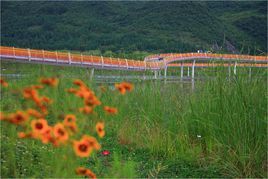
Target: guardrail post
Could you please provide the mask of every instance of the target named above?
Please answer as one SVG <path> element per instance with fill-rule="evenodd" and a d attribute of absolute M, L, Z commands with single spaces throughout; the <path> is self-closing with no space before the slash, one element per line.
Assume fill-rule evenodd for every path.
<path fill-rule="evenodd" d="M 190 70 L 188 66 L 187 73 L 188 78 L 190 75 Z"/>
<path fill-rule="evenodd" d="M 31 61 L 31 53 L 29 47 L 28 50 L 28 60 Z"/>
<path fill-rule="evenodd" d="M 154 78 L 157 79 L 157 72 L 158 71 L 154 70 Z"/>
<path fill-rule="evenodd" d="M 56 50 L 56 63 L 58 63 L 58 52 Z"/>
<path fill-rule="evenodd" d="M 120 58 L 117 58 L 118 62 L 118 65 L 117 65 L 119 69 L 121 67 L 121 63 L 119 59 Z"/>
<path fill-rule="evenodd" d="M 144 69 L 146 72 L 146 62 L 144 60 Z"/>
<path fill-rule="evenodd" d="M 90 60 L 91 58 L 91 64 L 93 67 L 93 57 L 92 54 Z"/>
<path fill-rule="evenodd" d="M 44 50 L 42 50 L 43 61 L 45 61 Z"/>
<path fill-rule="evenodd" d="M 71 64 L 71 56 L 70 52 L 68 52 L 68 56 L 69 64 Z"/>
<path fill-rule="evenodd" d="M 128 63 L 127 59 L 125 59 L 127 67 L 128 70 Z"/>
<path fill-rule="evenodd" d="M 236 70 L 237 66 L 237 61 L 235 61 L 234 69 L 234 73 L 236 76 L 237 72 L 237 68 Z"/>
<path fill-rule="evenodd" d="M 13 46 L 13 56 L 15 59 L 15 48 Z"/>
<path fill-rule="evenodd" d="M 103 56 L 101 56 L 101 59 L 102 63 L 101 61 L 102 65 L 101 63 L 103 69 L 104 63 Z"/>

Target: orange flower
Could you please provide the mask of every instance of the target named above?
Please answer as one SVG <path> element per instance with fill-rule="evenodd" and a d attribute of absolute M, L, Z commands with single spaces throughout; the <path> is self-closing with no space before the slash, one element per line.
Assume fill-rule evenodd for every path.
<path fill-rule="evenodd" d="M 53 100 L 45 96 L 44 95 L 41 99 L 41 101 L 47 103 L 47 104 L 51 104 L 53 101 Z"/>
<path fill-rule="evenodd" d="M 87 98 L 94 96 L 94 94 L 91 90 L 84 86 L 81 86 L 79 90 L 76 92 L 76 96 L 86 99 Z"/>
<path fill-rule="evenodd" d="M 65 124 L 69 123 L 73 123 L 76 122 L 76 118 L 75 115 L 69 114 L 65 116 L 64 121 Z"/>
<path fill-rule="evenodd" d="M 50 86 L 54 87 L 58 85 L 59 80 L 57 78 L 53 77 L 51 78 L 42 78 L 40 79 L 40 83 Z"/>
<path fill-rule="evenodd" d="M 45 87 L 41 85 L 40 85 L 32 85 L 31 88 L 34 89 L 41 89 Z"/>
<path fill-rule="evenodd" d="M 70 130 L 70 134 L 77 132 L 78 130 L 76 123 L 67 123 L 69 124 L 64 124 L 65 127 L 69 130 Z"/>
<path fill-rule="evenodd" d="M 81 108 L 79 108 L 79 111 L 84 113 L 85 114 L 89 114 L 93 112 L 93 108 L 89 106 L 85 106 Z"/>
<path fill-rule="evenodd" d="M 18 135 L 18 137 L 23 139 L 24 138 L 30 138 L 34 136 L 33 133 L 31 133 L 19 132 Z"/>
<path fill-rule="evenodd" d="M 107 113 L 112 114 L 117 114 L 118 112 L 119 111 L 115 108 L 107 106 L 104 106 L 104 109 Z"/>
<path fill-rule="evenodd" d="M 91 154 L 92 150 L 92 147 L 90 147 L 88 142 L 86 141 L 88 140 L 83 139 L 79 141 L 74 141 L 73 143 L 73 147 L 76 155 L 80 157 L 87 157 Z"/>
<path fill-rule="evenodd" d="M 115 88 L 119 90 L 119 91 L 123 96 L 126 92 L 127 91 L 132 91 L 134 87 L 133 86 L 131 83 L 125 82 L 123 82 L 119 84 L 115 84 Z"/>
<path fill-rule="evenodd" d="M 104 128 L 104 122 L 98 122 L 96 125 L 96 130 L 100 138 L 101 136 L 101 138 L 104 137 L 105 133 Z"/>
<path fill-rule="evenodd" d="M 119 90 L 119 91 L 123 96 L 126 92 L 126 89 L 120 84 L 115 84 L 115 88 Z"/>
<path fill-rule="evenodd" d="M 41 137 L 41 139 L 42 143 L 46 144 L 51 141 L 52 141 L 53 137 L 52 139 L 52 127 L 48 126 L 44 132 L 43 133 Z"/>
<path fill-rule="evenodd" d="M 76 89 L 72 88 L 71 88 L 67 90 L 67 92 L 72 93 L 76 93 L 78 91 Z"/>
<path fill-rule="evenodd" d="M 48 127 L 47 120 L 41 118 L 41 119 L 36 120 L 32 120 L 31 122 L 31 126 L 34 134 L 41 135 L 45 132 L 47 131 Z"/>
<path fill-rule="evenodd" d="M 86 168 L 82 167 L 78 167 L 76 170 L 76 174 L 79 175 L 86 176 L 93 179 L 96 179 L 96 175 L 90 170 Z"/>
<path fill-rule="evenodd" d="M 132 91 L 134 87 L 131 83 L 126 82 L 122 82 L 121 85 L 128 91 Z"/>
<path fill-rule="evenodd" d="M 26 137 L 26 133 L 22 132 L 19 132 L 18 135 L 19 138 L 25 138 Z"/>
<path fill-rule="evenodd" d="M 66 130 L 65 129 L 63 124 L 59 123 L 57 124 L 53 127 L 53 132 L 54 136 L 57 141 L 57 142 L 61 143 L 67 141 L 69 137 L 69 136 Z"/>
<path fill-rule="evenodd" d="M 71 131 L 72 132 L 77 132 L 76 117 L 74 115 L 70 114 L 68 115 L 66 115 L 66 116 L 63 123 L 65 127 Z"/>
<path fill-rule="evenodd" d="M 28 87 L 23 90 L 23 95 L 25 99 L 36 99 L 38 96 L 38 92 L 36 90 L 31 88 L 32 87 Z"/>
<path fill-rule="evenodd" d="M 2 78 L 0 80 L 0 84 L 4 87 L 8 87 L 8 83 Z"/>
<path fill-rule="evenodd" d="M 77 79 L 73 81 L 73 84 L 80 86 L 86 86 L 82 80 L 78 79 Z"/>
<path fill-rule="evenodd" d="M 47 107 L 44 105 L 38 105 L 41 111 L 44 115 L 47 115 L 48 113 Z"/>
<path fill-rule="evenodd" d="M 101 103 L 99 99 L 95 96 L 91 96 L 87 98 L 84 100 L 85 105 L 92 106 L 96 106 L 101 105 Z"/>
<path fill-rule="evenodd" d="M 29 116 L 27 115 L 28 114 L 22 111 L 18 111 L 14 114 L 11 114 L 9 117 L 9 122 L 13 123 L 14 124 L 22 124 L 26 122 L 29 118 Z"/>
<path fill-rule="evenodd" d="M 36 118 L 42 118 L 43 116 L 43 114 L 42 114 L 36 110 L 35 109 L 31 109 L 31 108 L 27 110 L 28 115 L 32 116 Z"/>
<path fill-rule="evenodd" d="M 82 137 L 82 140 L 86 140 L 88 143 L 90 148 L 91 147 L 95 149 L 95 150 L 99 150 L 101 147 L 97 140 L 95 140 L 97 139 L 91 136 L 85 135 Z"/>
<path fill-rule="evenodd" d="M 6 117 L 3 112 L 0 112 L 0 121 L 5 120 L 6 120 Z"/>

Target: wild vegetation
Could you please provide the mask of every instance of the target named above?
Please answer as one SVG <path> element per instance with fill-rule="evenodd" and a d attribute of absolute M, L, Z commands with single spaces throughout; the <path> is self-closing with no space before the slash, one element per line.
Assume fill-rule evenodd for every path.
<path fill-rule="evenodd" d="M 252 68 L 250 76 L 248 67 L 237 67 L 237 74 L 228 75 L 228 69 L 223 67 L 195 68 L 195 83 L 189 83 L 189 77 L 175 81 L 150 78 L 145 80 L 144 76 L 153 76 L 153 71 L 139 72 L 95 69 L 94 73 L 88 68 L 17 63 L 9 61 L 1 61 L 1 74 L 0 137 L 1 141 L 0 174 L 1 178 L 38 178 L 79 177 L 102 178 L 106 177 L 117 178 L 183 178 L 187 177 L 200 178 L 208 177 L 267 178 L 267 68 Z M 26 48 L 52 50 L 123 58 L 142 59 L 150 54 L 178 52 L 193 52 L 201 49 L 219 53 L 229 53 L 259 55 L 267 55 L 267 1 L 234 1 L 212 2 L 199 1 L 152 2 L 148 1 L 140 2 L 59 2 L 1 1 L 1 46 L 10 46 Z M 177 67 L 169 67 L 167 73 L 173 80 L 181 74 Z M 99 80 L 100 75 L 106 76 L 105 80 Z M 185 77 L 188 71 L 184 68 Z"/>
<path fill-rule="evenodd" d="M 267 177 L 267 96 L 266 91 L 267 69 L 255 69 L 250 79 L 245 68 L 238 68 L 238 75 L 232 75 L 228 81 L 227 69 L 218 68 L 212 73 L 216 78 L 208 78 L 204 81 L 196 82 L 194 91 L 187 83 L 164 83 L 154 80 L 133 83 L 134 89 L 130 92 L 124 93 L 123 86 L 103 83 L 97 83 L 89 80 L 87 69 L 11 63 L 2 63 L 3 74 L 21 74 L 21 76 L 4 78 L 8 85 L 2 82 L 1 93 L 1 112 L 5 115 L 21 110 L 26 110 L 30 106 L 34 104 L 23 98 L 23 89 L 32 85 L 41 83 L 37 80 L 42 77 L 50 78 L 54 77 L 59 80 L 58 85 L 53 88 L 47 87 L 38 90 L 40 95 L 53 99 L 53 103 L 48 106 L 49 112 L 45 118 L 50 126 L 62 121 L 66 115 L 72 113 L 76 116 L 79 133 L 86 133 L 96 137 L 95 126 L 99 120 L 105 123 L 105 136 L 98 141 L 102 147 L 88 158 L 80 158 L 76 156 L 71 146 L 55 147 L 53 143 L 43 144 L 41 140 L 29 139 L 19 139 L 18 132 L 23 132 L 23 127 L 13 125 L 1 120 L 1 177 L 76 177 L 75 170 L 79 165 L 88 168 L 99 177 L 228 177 Z M 83 101 L 68 92 L 75 92 L 73 82 L 77 78 L 81 79 L 88 87 L 94 91 L 97 98 L 104 104 L 108 106 L 116 107 L 117 111 L 110 110 L 118 114 L 108 115 L 101 106 L 96 106 L 95 113 L 86 114 L 80 113 L 78 108 L 83 105 Z M 211 77 L 205 70 L 202 74 Z"/>

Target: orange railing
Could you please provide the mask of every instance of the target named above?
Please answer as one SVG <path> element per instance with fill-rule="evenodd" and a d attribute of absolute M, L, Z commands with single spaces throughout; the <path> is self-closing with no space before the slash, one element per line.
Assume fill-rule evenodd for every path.
<path fill-rule="evenodd" d="M 57 63 L 76 64 L 88 66 L 96 66 L 104 68 L 113 68 L 135 70 L 157 70 L 165 68 L 165 66 L 180 66 L 180 64 L 170 64 L 175 61 L 196 60 L 195 66 L 213 66 L 210 64 L 202 62 L 198 63 L 198 59 L 202 60 L 207 59 L 233 60 L 239 62 L 238 66 L 245 66 L 266 67 L 268 60 L 267 56 L 252 56 L 246 55 L 224 54 L 198 53 L 176 53 L 162 54 L 152 55 L 145 58 L 145 61 L 141 61 L 129 59 L 124 59 L 107 57 L 97 56 L 78 54 L 74 54 L 63 52 L 39 50 L 26 49 L 0 46 L 0 56 L 3 58 L 12 58 L 27 61 L 42 61 L 45 63 Z M 216 65 L 228 66 L 229 64 L 220 63 Z M 186 62 L 184 66 L 190 65 L 191 63 Z M 157 60 L 162 57 L 162 60 Z"/>
<path fill-rule="evenodd" d="M 121 68 L 141 70 L 148 69 L 159 69 L 165 64 L 161 63 L 157 63 L 146 62 L 129 59 L 125 59 L 106 57 L 89 55 L 75 54 L 53 51 L 55 52 L 49 51 L 40 50 L 24 49 L 20 48 L 8 47 L 1 46 L 0 51 L 1 58 L 2 57 L 11 58 L 23 60 L 34 61 L 38 61 L 51 62 L 71 64 L 80 64 L 92 66 L 110 67 Z"/>

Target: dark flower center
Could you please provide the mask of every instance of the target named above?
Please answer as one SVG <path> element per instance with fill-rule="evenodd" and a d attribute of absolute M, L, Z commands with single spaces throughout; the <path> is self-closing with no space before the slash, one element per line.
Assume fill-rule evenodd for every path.
<path fill-rule="evenodd" d="M 39 130 L 41 130 L 43 128 L 43 124 L 41 123 L 36 123 L 35 127 Z"/>
<path fill-rule="evenodd" d="M 83 152 L 86 152 L 88 147 L 88 146 L 84 144 L 80 144 L 82 145 L 79 145 L 79 150 Z"/>

